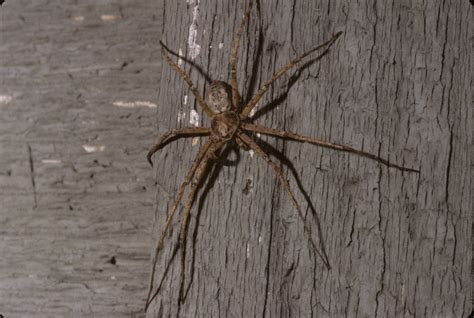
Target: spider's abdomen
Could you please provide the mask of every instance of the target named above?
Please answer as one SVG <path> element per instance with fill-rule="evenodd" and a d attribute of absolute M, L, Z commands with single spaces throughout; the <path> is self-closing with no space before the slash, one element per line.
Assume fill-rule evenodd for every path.
<path fill-rule="evenodd" d="M 227 111 L 213 116 L 211 123 L 211 133 L 212 131 L 211 137 L 222 140 L 222 139 L 227 140 L 231 139 L 234 135 L 240 124 L 240 118 L 238 114 L 232 111 Z"/>
<path fill-rule="evenodd" d="M 212 81 L 209 87 L 208 98 L 209 106 L 214 113 L 222 113 L 231 110 L 231 87 L 227 83 L 220 81 Z"/>

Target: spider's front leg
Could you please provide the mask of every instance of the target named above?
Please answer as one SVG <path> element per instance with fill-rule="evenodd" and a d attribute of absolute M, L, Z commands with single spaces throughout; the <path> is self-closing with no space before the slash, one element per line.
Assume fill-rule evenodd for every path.
<path fill-rule="evenodd" d="M 412 172 L 419 173 L 419 170 L 398 165 L 392 163 L 388 161 L 373 154 L 369 153 L 359 150 L 353 148 L 345 145 L 337 144 L 326 141 L 313 137 L 298 134 L 291 132 L 283 131 L 259 125 L 247 123 L 243 123 L 242 128 L 247 131 L 269 135 L 302 142 L 306 142 L 317 145 L 336 150 L 341 151 L 352 153 L 371 159 L 380 163 L 386 166 L 395 168 L 401 171 Z"/>
<path fill-rule="evenodd" d="M 247 104 L 242 111 L 242 115 L 247 116 L 251 113 L 252 110 L 257 104 L 264 94 L 276 80 L 282 76 L 308 55 L 324 47 L 327 47 L 322 53 L 313 60 L 314 62 L 319 60 L 330 51 L 328 50 L 343 32 L 338 32 L 328 41 L 302 54 L 293 60 L 285 66 L 281 68 L 273 75 L 271 79 L 264 83 L 255 95 Z"/>
<path fill-rule="evenodd" d="M 243 18 L 238 30 L 234 38 L 232 51 L 230 60 L 231 72 L 232 101 L 232 106 L 234 111 L 237 111 L 240 104 L 240 94 L 238 88 L 237 70 L 238 54 L 239 49 L 240 45 L 240 40 L 245 26 L 248 22 L 253 3 L 253 0 L 249 0 L 248 7 Z"/>
<path fill-rule="evenodd" d="M 271 167 L 274 171 L 281 185 L 282 185 L 290 200 L 296 210 L 299 217 L 303 223 L 304 229 L 304 233 L 306 234 L 311 247 L 314 253 L 319 256 L 328 270 L 332 269 L 325 251 L 324 246 L 321 235 L 318 236 L 321 242 L 321 252 L 317 247 L 317 246 L 312 237 L 312 233 L 311 229 L 308 225 L 303 213 L 294 195 L 291 190 L 287 179 L 285 178 L 281 169 L 276 163 L 272 161 L 268 155 L 263 151 L 263 149 L 254 142 L 251 137 L 242 132 L 238 132 L 238 138 L 251 149 L 260 157 L 266 161 Z"/>
<path fill-rule="evenodd" d="M 184 137 L 205 136 L 210 134 L 210 129 L 206 127 L 188 127 L 184 128 L 174 129 L 165 133 L 165 134 L 161 136 L 157 143 L 151 147 L 147 155 L 147 159 L 151 166 L 153 166 L 153 163 L 151 159 L 152 155 L 170 142 L 176 139 Z"/>
<path fill-rule="evenodd" d="M 204 99 L 200 94 L 196 87 L 191 80 L 188 74 L 175 63 L 166 53 L 166 47 L 163 42 L 159 41 L 162 47 L 162 55 L 165 60 L 178 74 L 188 85 L 197 102 L 201 106 L 203 110 L 209 117 L 213 117 L 213 113 L 209 106 Z"/>

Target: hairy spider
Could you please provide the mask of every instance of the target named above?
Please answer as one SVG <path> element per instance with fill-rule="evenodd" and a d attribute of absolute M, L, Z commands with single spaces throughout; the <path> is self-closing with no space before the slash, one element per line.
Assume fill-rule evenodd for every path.
<path fill-rule="evenodd" d="M 194 127 L 174 129 L 164 134 L 149 151 L 147 157 L 149 163 L 153 166 L 152 155 L 170 142 L 179 138 L 185 137 L 208 136 L 208 140 L 201 147 L 176 195 L 174 203 L 168 213 L 165 225 L 155 250 L 146 305 L 146 309 L 160 291 L 161 284 L 154 290 L 155 271 L 159 253 L 163 248 L 165 238 L 169 230 L 174 216 L 183 197 L 186 187 L 190 186 L 188 197 L 184 209 L 184 215 L 181 221 L 178 243 L 175 247 L 175 252 L 181 248 L 181 278 L 179 296 L 179 302 L 184 301 L 185 261 L 187 240 L 191 211 L 199 187 L 215 160 L 220 158 L 221 151 L 227 143 L 234 142 L 241 148 L 245 150 L 253 150 L 255 154 L 269 164 L 274 171 L 279 182 L 284 189 L 303 224 L 305 234 L 314 253 L 320 257 L 327 268 L 331 268 L 324 250 L 319 251 L 313 239 L 311 230 L 306 221 L 303 213 L 281 169 L 253 139 L 248 133 L 259 133 L 301 142 L 305 142 L 333 149 L 352 153 L 372 159 L 384 165 L 404 171 L 418 172 L 418 170 L 403 167 L 392 163 L 375 155 L 343 145 L 328 142 L 317 138 L 271 128 L 252 123 L 250 114 L 264 94 L 274 82 L 307 56 L 325 47 L 325 50 L 312 61 L 317 61 L 327 54 L 330 47 L 340 36 L 342 32 L 337 33 L 328 41 L 298 56 L 280 69 L 258 89 L 257 93 L 248 101 L 243 103 L 238 89 L 237 70 L 238 55 L 241 36 L 250 16 L 253 0 L 249 0 L 245 13 L 234 39 L 230 59 L 231 79 L 229 84 L 219 81 L 210 82 L 207 103 L 192 82 L 188 74 L 175 63 L 167 54 L 165 45 L 161 42 L 163 58 L 188 85 L 197 102 L 211 120 L 211 127 Z"/>

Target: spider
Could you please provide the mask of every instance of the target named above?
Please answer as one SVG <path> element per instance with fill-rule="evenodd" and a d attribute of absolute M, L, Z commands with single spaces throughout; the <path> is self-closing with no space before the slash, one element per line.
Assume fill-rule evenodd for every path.
<path fill-rule="evenodd" d="M 207 102 L 200 94 L 191 80 L 189 75 L 166 54 L 171 51 L 161 42 L 161 53 L 164 59 L 181 78 L 186 82 L 199 105 L 211 121 L 210 127 L 191 127 L 174 129 L 164 134 L 150 149 L 147 156 L 148 161 L 153 167 L 152 157 L 155 153 L 169 143 L 179 138 L 188 137 L 208 137 L 207 141 L 202 145 L 175 197 L 175 201 L 168 213 L 164 228 L 155 249 L 148 293 L 145 310 L 160 291 L 161 284 L 154 290 L 155 271 L 159 254 L 163 247 L 165 239 L 175 214 L 180 204 L 186 189 L 189 185 L 188 197 L 184 207 L 184 215 L 181 221 L 178 240 L 175 250 L 181 249 L 181 269 L 179 301 L 184 303 L 185 261 L 187 241 L 191 212 L 199 187 L 213 163 L 221 157 L 221 151 L 226 144 L 235 143 L 244 150 L 253 150 L 255 154 L 266 162 L 274 171 L 279 182 L 288 196 L 304 226 L 304 231 L 313 252 L 321 258 L 325 266 L 330 270 L 330 264 L 324 251 L 319 251 L 312 237 L 312 232 L 281 168 L 253 139 L 251 135 L 258 133 L 300 142 L 305 142 L 341 151 L 352 153 L 372 159 L 386 166 L 395 168 L 402 171 L 419 172 L 417 170 L 397 165 L 375 155 L 343 145 L 333 143 L 313 137 L 263 126 L 253 123 L 250 114 L 262 97 L 276 80 L 285 74 L 308 55 L 319 50 L 324 49 L 313 61 L 317 61 L 327 54 L 333 44 L 341 36 L 342 32 L 337 32 L 326 42 L 298 56 L 280 69 L 258 89 L 257 93 L 247 101 L 243 103 L 238 87 L 237 71 L 238 55 L 242 33 L 249 19 L 254 0 L 249 0 L 241 23 L 234 37 L 230 60 L 230 85 L 221 81 L 212 81 L 208 91 Z"/>

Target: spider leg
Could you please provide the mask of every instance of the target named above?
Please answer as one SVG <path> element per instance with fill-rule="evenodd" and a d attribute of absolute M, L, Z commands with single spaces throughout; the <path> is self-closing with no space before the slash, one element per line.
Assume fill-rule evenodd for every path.
<path fill-rule="evenodd" d="M 145 312 L 149 305 L 159 292 L 160 288 L 159 288 L 152 294 L 154 286 L 155 274 L 156 267 L 158 259 L 158 255 L 163 248 L 164 241 L 170 227 L 173 218 L 184 194 L 185 189 L 190 182 L 198 168 L 198 167 L 206 156 L 208 151 L 212 144 L 212 141 L 209 140 L 202 146 L 198 154 L 193 162 L 191 167 L 186 176 L 184 181 L 181 185 L 176 196 L 174 204 L 170 210 L 169 210 L 165 225 L 155 249 L 154 253 L 154 257 L 152 263 L 152 270 L 150 278 L 149 287 L 145 309 Z"/>
<path fill-rule="evenodd" d="M 247 104 L 244 108 L 241 114 L 245 116 L 248 116 L 252 110 L 257 104 L 261 98 L 264 94 L 277 79 L 283 75 L 304 58 L 310 54 L 326 46 L 326 48 L 319 56 L 314 59 L 314 61 L 320 60 L 323 56 L 327 54 L 331 46 L 343 32 L 338 32 L 328 41 L 304 53 L 297 57 L 285 66 L 281 68 L 273 75 L 271 79 L 264 83 L 256 94 Z"/>
<path fill-rule="evenodd" d="M 267 127 L 254 124 L 242 123 L 241 125 L 244 130 L 270 135 L 302 142 L 307 142 L 312 144 L 319 145 L 324 147 L 346 152 L 352 153 L 374 160 L 386 166 L 395 168 L 401 171 L 403 171 L 419 173 L 419 170 L 414 169 L 401 166 L 391 163 L 387 160 L 381 158 L 373 154 L 369 153 L 349 147 L 349 146 L 337 144 L 325 141 L 317 138 L 279 130 Z"/>
<path fill-rule="evenodd" d="M 244 143 L 241 139 L 237 138 L 235 140 L 237 144 L 241 149 L 245 151 L 249 151 L 250 149 L 247 144 Z"/>
<path fill-rule="evenodd" d="M 214 114 L 207 104 L 204 99 L 200 94 L 187 73 L 182 69 L 167 55 L 164 43 L 160 41 L 162 48 L 162 52 L 161 50 L 162 55 L 165 60 L 178 74 L 188 85 L 192 93 L 196 99 L 198 103 L 209 117 L 212 117 Z"/>
<path fill-rule="evenodd" d="M 170 55 L 172 55 L 184 61 L 189 64 L 194 68 L 204 77 L 207 82 L 212 82 L 212 78 L 210 78 L 208 74 L 203 70 L 202 66 L 199 65 L 192 60 L 186 57 L 175 52 L 174 52 L 162 43 L 161 44 L 166 52 Z"/>
<path fill-rule="evenodd" d="M 184 215 L 182 220 L 181 227 L 179 235 L 179 246 L 181 249 L 181 274 L 179 296 L 179 300 L 182 304 L 185 298 L 184 294 L 185 276 L 185 271 L 186 267 L 185 263 L 187 239 L 190 219 L 191 213 L 191 209 L 195 200 L 198 191 L 198 187 L 204 179 L 205 175 L 212 163 L 212 156 L 217 152 L 218 152 L 224 143 L 221 142 L 217 143 L 213 143 L 210 148 L 205 157 L 199 166 L 192 181 L 187 201 L 185 206 Z"/>
<path fill-rule="evenodd" d="M 147 155 L 147 159 L 151 166 L 153 166 L 153 163 L 151 159 L 152 155 L 170 142 L 178 138 L 196 136 L 204 136 L 210 134 L 210 129 L 206 127 L 187 127 L 185 128 L 174 129 L 165 133 L 165 134 L 161 136 L 157 143 L 151 147 Z"/>
<path fill-rule="evenodd" d="M 233 110 L 237 110 L 240 104 L 240 96 L 238 88 L 237 71 L 238 53 L 240 45 L 240 40 L 245 26 L 248 22 L 251 10 L 253 4 L 253 0 L 249 0 L 248 8 L 247 9 L 236 34 L 233 41 L 233 46 L 230 60 L 231 72 L 232 101 Z"/>
<path fill-rule="evenodd" d="M 268 155 L 264 152 L 262 148 L 255 143 L 249 136 L 244 133 L 240 132 L 238 135 L 239 138 L 260 157 L 266 161 L 271 167 L 274 171 L 280 183 L 283 187 L 293 205 L 296 210 L 299 217 L 303 223 L 304 228 L 304 232 L 307 236 L 309 242 L 313 251 L 319 256 L 328 270 L 331 269 L 327 256 L 323 248 L 321 252 L 318 250 L 317 246 L 312 237 L 312 232 L 306 221 L 302 211 L 291 190 L 288 182 L 286 178 L 285 178 L 281 169 L 276 163 L 272 161 Z"/>

